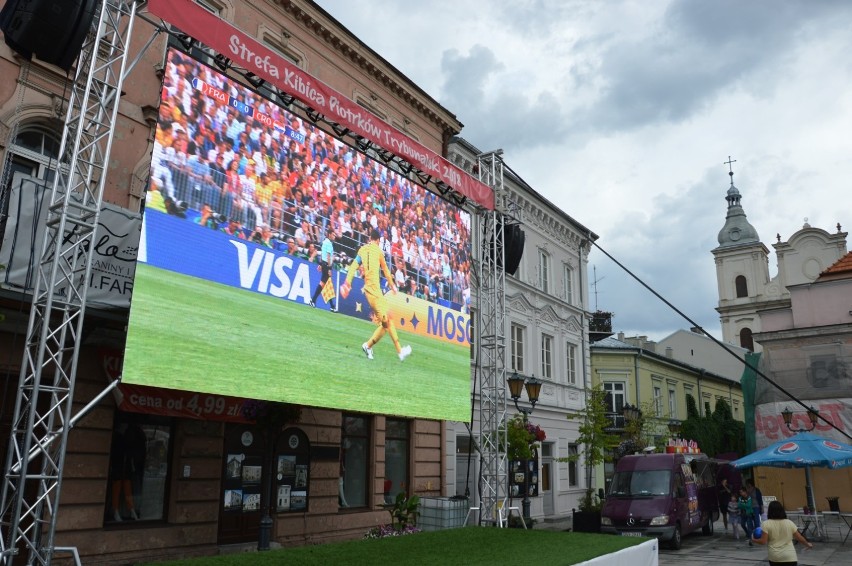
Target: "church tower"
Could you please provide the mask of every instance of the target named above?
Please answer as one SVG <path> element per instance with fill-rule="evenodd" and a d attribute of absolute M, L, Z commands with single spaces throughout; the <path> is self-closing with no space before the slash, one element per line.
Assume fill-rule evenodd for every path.
<path fill-rule="evenodd" d="M 732 161 L 728 158 L 730 186 L 726 194 L 727 214 L 725 223 L 718 235 L 719 246 L 712 251 L 715 259 L 719 298 L 717 310 L 720 315 L 723 339 L 727 343 L 738 345 L 753 351 L 760 348 L 753 343 L 752 335 L 760 331 L 760 320 L 757 314 L 758 307 L 765 308 L 771 300 L 767 293 L 767 288 L 770 282 L 768 264 L 769 249 L 761 242 L 756 230 L 749 222 L 741 205 L 741 196 L 733 181 Z"/>
<path fill-rule="evenodd" d="M 810 226 L 807 222 L 784 243 L 777 234 L 777 242 L 773 244 L 777 261 L 777 275 L 770 279 L 768 262 L 769 250 L 761 241 L 754 227 L 750 224 L 740 203 L 742 197 L 733 182 L 732 160 L 728 159 L 730 184 L 726 197 L 728 203 L 726 221 L 718 236 L 719 246 L 712 251 L 715 258 L 719 299 L 717 308 L 720 318 L 723 340 L 759 353 L 762 349 L 760 344 L 754 342 L 752 335 L 762 330 L 759 312 L 770 309 L 789 308 L 791 301 L 788 287 L 811 283 L 824 271 L 847 253 L 846 234 L 838 223 L 836 233 L 831 234 L 824 230 Z"/>

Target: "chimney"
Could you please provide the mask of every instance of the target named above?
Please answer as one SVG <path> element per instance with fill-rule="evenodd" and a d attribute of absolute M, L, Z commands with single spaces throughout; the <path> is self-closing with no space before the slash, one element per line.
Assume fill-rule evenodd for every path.
<path fill-rule="evenodd" d="M 619 341 L 624 341 L 625 336 L 623 332 L 619 332 L 617 336 Z"/>
<path fill-rule="evenodd" d="M 673 351 L 672 347 L 666 347 L 665 352 L 665 356 L 668 358 L 673 358 Z"/>

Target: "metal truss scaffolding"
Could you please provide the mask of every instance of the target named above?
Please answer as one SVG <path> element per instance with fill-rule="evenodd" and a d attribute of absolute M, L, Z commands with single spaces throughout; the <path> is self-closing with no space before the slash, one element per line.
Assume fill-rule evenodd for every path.
<path fill-rule="evenodd" d="M 60 161 L 49 202 L 45 242 L 36 268 L 32 302 L 3 483 L 0 522 L 3 564 L 11 564 L 15 555 L 28 553 L 27 564 L 50 564 L 55 550 L 54 539 L 68 432 L 72 425 L 71 411 L 91 263 L 91 256 L 115 127 L 122 84 L 126 73 L 127 56 L 137 5 L 136 1 L 104 0 L 81 50 L 70 92 L 60 151 Z"/>
<path fill-rule="evenodd" d="M 478 155 L 479 178 L 495 190 L 495 211 L 480 210 L 476 217 L 478 225 L 475 234 L 479 241 L 473 243 L 478 251 L 479 273 L 478 308 L 476 317 L 479 339 L 480 370 L 479 375 L 480 445 L 482 462 L 480 478 L 480 523 L 500 521 L 500 511 L 506 502 L 508 481 L 506 419 L 505 320 L 504 217 L 500 211 L 503 194 L 503 163 L 499 151 Z"/>

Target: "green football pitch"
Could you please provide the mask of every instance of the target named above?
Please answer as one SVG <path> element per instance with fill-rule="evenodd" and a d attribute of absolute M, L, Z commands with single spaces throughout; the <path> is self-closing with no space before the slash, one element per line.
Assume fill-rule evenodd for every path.
<path fill-rule="evenodd" d="M 401 363 L 388 334 L 373 348 L 374 360 L 368 360 L 361 349 L 376 327 L 367 321 L 141 264 L 137 265 L 122 379 L 128 383 L 375 413 L 463 421 L 470 420 L 470 349 L 398 330 L 401 344 L 412 346 L 412 354 Z"/>

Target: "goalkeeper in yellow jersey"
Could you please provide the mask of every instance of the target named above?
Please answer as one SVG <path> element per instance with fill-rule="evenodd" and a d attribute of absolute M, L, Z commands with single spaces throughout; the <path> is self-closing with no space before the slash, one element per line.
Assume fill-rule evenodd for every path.
<path fill-rule="evenodd" d="M 372 229 L 370 236 L 370 242 L 361 247 L 349 268 L 345 283 L 340 288 L 340 296 L 345 299 L 351 290 L 351 283 L 359 266 L 363 272 L 364 282 L 363 291 L 374 315 L 379 325 L 369 340 L 361 346 L 368 359 L 373 359 L 372 347 L 379 342 L 386 332 L 390 334 L 400 360 L 402 361 L 411 354 L 411 346 L 401 346 L 395 327 L 388 314 L 388 306 L 380 286 L 380 274 L 384 274 L 392 293 L 397 293 L 393 278 L 388 268 L 382 251 L 378 244 L 380 237 L 378 230 Z"/>

